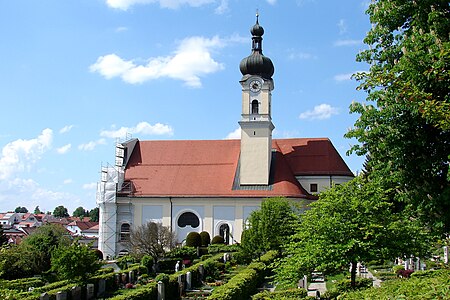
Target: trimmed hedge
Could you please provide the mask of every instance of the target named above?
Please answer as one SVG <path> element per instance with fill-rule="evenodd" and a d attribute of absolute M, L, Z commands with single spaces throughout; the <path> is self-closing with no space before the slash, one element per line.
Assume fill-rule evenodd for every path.
<path fill-rule="evenodd" d="M 199 284 L 199 275 L 198 268 L 202 263 L 206 272 L 215 266 L 218 262 L 222 255 L 217 255 L 204 261 L 202 261 L 190 267 L 184 269 L 176 273 L 171 275 L 163 274 L 159 274 L 155 279 L 161 280 L 166 283 L 165 290 L 166 295 L 165 296 L 166 299 L 178 299 L 178 276 L 182 274 L 186 274 L 187 272 L 191 272 L 194 285 Z M 109 299 L 114 300 L 139 300 L 156 299 L 157 295 L 157 282 L 155 281 L 142 286 L 139 286 L 134 289 L 124 289 L 119 291 L 119 294 L 112 298 Z"/>
<path fill-rule="evenodd" d="M 391 280 L 384 283 L 378 288 L 372 288 L 361 291 L 346 293 L 342 295 L 340 299 L 358 300 L 363 299 L 406 299 L 411 300 L 444 299 L 450 299 L 450 269 L 444 269 L 440 270 L 423 273 L 409 279 L 403 279 Z"/>
<path fill-rule="evenodd" d="M 34 288 L 43 286 L 46 283 L 41 279 L 43 278 L 35 277 L 31 277 L 29 278 L 24 278 L 13 280 L 1 280 L 0 283 L 0 288 L 2 289 L 6 289 L 20 291 L 27 291 L 30 287 Z"/>
<path fill-rule="evenodd" d="M 157 297 L 157 282 L 152 282 L 148 284 L 135 289 L 128 289 L 120 290 L 121 294 L 114 297 L 110 298 L 110 300 L 137 300 L 156 299 Z"/>
<path fill-rule="evenodd" d="M 265 300 L 276 299 L 291 300 L 302 299 L 307 297 L 307 293 L 306 289 L 291 289 L 287 290 L 271 292 L 267 291 L 261 292 L 252 296 L 251 300 Z"/>
<path fill-rule="evenodd" d="M 254 261 L 245 269 L 233 277 L 225 284 L 214 289 L 210 297 L 207 298 L 210 300 L 232 300 L 249 299 L 251 295 L 255 292 L 258 286 L 264 281 L 267 265 L 273 262 L 278 255 L 278 251 L 270 251 L 260 257 L 259 261 Z"/>

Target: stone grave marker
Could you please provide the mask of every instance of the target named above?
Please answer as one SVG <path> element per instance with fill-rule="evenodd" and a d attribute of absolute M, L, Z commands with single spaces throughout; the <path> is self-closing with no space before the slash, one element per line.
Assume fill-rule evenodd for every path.
<path fill-rule="evenodd" d="M 89 300 L 94 298 L 94 284 L 87 284 L 86 287 L 86 299 Z"/>
<path fill-rule="evenodd" d="M 104 295 L 106 290 L 106 283 L 105 279 L 100 279 L 98 283 L 98 288 L 97 297 L 100 297 Z"/>
<path fill-rule="evenodd" d="M 56 300 L 67 300 L 67 292 L 65 291 L 60 291 L 58 292 L 57 292 L 56 296 Z"/>
<path fill-rule="evenodd" d="M 81 287 L 77 286 L 71 289 L 71 299 L 74 300 L 81 300 L 82 298 L 82 292 Z"/>
<path fill-rule="evenodd" d="M 159 281 L 158 284 L 158 300 L 165 300 L 165 286 L 163 282 L 161 281 Z"/>

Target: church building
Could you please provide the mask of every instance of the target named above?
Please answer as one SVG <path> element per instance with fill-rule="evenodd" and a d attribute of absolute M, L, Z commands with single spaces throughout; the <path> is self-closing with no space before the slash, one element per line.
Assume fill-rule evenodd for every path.
<path fill-rule="evenodd" d="M 240 62 L 242 97 L 242 113 L 239 123 L 241 130 L 241 140 L 177 140 L 161 141 L 132 139 L 116 145 L 116 166 L 102 167 L 102 178 L 97 190 L 97 203 L 100 207 L 99 248 L 105 256 L 114 257 L 128 252 L 126 242 L 132 229 L 148 222 L 159 222 L 175 231 L 179 243 L 183 241 L 189 232 L 208 231 L 211 237 L 221 234 L 227 243 L 239 242 L 247 219 L 251 212 L 259 208 L 263 198 L 281 196 L 307 204 L 317 199 L 317 194 L 324 189 L 353 179 L 352 173 L 329 139 L 325 138 L 306 138 L 272 139 L 273 124 L 271 114 L 274 66 L 271 60 L 262 54 L 263 27 L 259 25 L 257 16 L 256 24 L 251 28 L 252 40 L 252 53 Z"/>

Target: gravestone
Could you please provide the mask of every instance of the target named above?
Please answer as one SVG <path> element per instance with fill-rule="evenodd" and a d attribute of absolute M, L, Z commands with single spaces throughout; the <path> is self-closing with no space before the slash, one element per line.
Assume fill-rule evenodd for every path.
<path fill-rule="evenodd" d="M 42 293 L 40 296 L 40 300 L 49 300 L 49 295 L 46 293 Z"/>
<path fill-rule="evenodd" d="M 156 299 L 161 300 L 165 300 L 165 286 L 163 282 L 161 281 L 159 281 L 158 284 L 158 298 Z"/>
<path fill-rule="evenodd" d="M 304 277 L 298 281 L 298 288 L 302 288 L 307 289 L 307 277 L 305 274 Z"/>
<path fill-rule="evenodd" d="M 63 291 L 58 291 L 60 292 L 57 292 L 56 296 L 56 300 L 67 300 L 67 292 Z"/>
<path fill-rule="evenodd" d="M 409 270 L 409 262 L 410 261 L 406 260 L 404 262 L 404 268 L 405 270 Z"/>
<path fill-rule="evenodd" d="M 134 272 L 133 271 L 129 271 L 128 279 L 130 283 L 133 283 L 134 281 Z"/>
<path fill-rule="evenodd" d="M 71 289 L 71 299 L 74 300 L 81 300 L 82 298 L 82 292 L 81 287 L 77 286 Z"/>
<path fill-rule="evenodd" d="M 187 290 L 191 290 L 192 288 L 192 274 L 191 272 L 187 272 L 186 275 L 186 288 Z"/>
<path fill-rule="evenodd" d="M 98 288 L 97 297 L 99 297 L 104 296 L 106 288 L 106 283 L 105 279 L 100 279 L 98 283 Z"/>
<path fill-rule="evenodd" d="M 94 284 L 87 284 L 86 287 L 86 299 L 89 300 L 94 298 Z"/>
<path fill-rule="evenodd" d="M 180 297 L 184 294 L 184 290 L 185 286 L 184 281 L 184 276 L 185 275 L 181 274 L 178 277 L 178 281 L 179 293 Z"/>
<path fill-rule="evenodd" d="M 202 281 L 204 280 L 205 270 L 204 265 L 202 264 L 200 264 L 199 268 L 198 268 L 200 276 L 200 280 Z"/>
<path fill-rule="evenodd" d="M 443 248 L 444 252 L 444 263 L 447 264 L 449 263 L 449 248 L 448 246 L 444 246 Z"/>

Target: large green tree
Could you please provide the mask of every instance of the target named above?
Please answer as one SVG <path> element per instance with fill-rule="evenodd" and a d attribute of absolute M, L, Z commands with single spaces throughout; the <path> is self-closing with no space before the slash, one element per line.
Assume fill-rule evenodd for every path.
<path fill-rule="evenodd" d="M 15 212 L 18 213 L 27 213 L 28 211 L 29 210 L 25 207 L 18 206 L 17 208 L 16 206 Z"/>
<path fill-rule="evenodd" d="M 56 207 L 53 212 L 53 216 L 61 218 L 67 217 L 69 216 L 67 208 L 66 209 L 63 205 L 59 205 L 61 206 Z"/>
<path fill-rule="evenodd" d="M 89 213 L 90 221 L 94 222 L 98 222 L 99 220 L 99 209 L 100 208 L 96 207 L 95 208 L 89 211 Z"/>
<path fill-rule="evenodd" d="M 241 242 L 242 250 L 249 258 L 258 257 L 263 253 L 270 250 L 280 250 L 282 246 L 291 235 L 295 233 L 295 228 L 298 223 L 299 217 L 299 209 L 295 203 L 285 198 L 268 198 L 263 201 L 260 209 L 253 211 L 250 215 L 247 221 L 247 226 L 242 235 Z"/>
<path fill-rule="evenodd" d="M 69 246 L 61 246 L 54 251 L 51 260 L 51 270 L 55 272 L 61 280 L 67 279 L 79 282 L 87 280 L 92 275 L 100 268 L 101 264 L 94 250 L 90 249 L 88 245 L 81 244 L 76 241 Z"/>
<path fill-rule="evenodd" d="M 357 56 L 357 60 L 370 64 L 370 71 L 355 75 L 360 84 L 359 89 L 366 91 L 368 104 L 352 103 L 351 112 L 361 114 L 353 128 L 345 135 L 350 138 L 356 138 L 359 144 L 352 147 L 350 151 L 362 155 L 370 155 L 366 168 L 368 177 L 377 177 L 383 179 L 383 187 L 392 192 L 391 197 L 395 206 L 393 211 L 402 211 L 420 219 L 436 233 L 448 233 L 450 229 L 450 176 L 449 171 L 450 149 L 450 46 L 449 38 L 450 26 L 450 15 L 449 2 L 445 0 L 380 0 L 372 1 L 367 12 L 373 25 L 364 41 L 370 48 Z"/>
<path fill-rule="evenodd" d="M 80 206 L 81 207 L 76 208 L 73 213 L 74 218 L 75 217 L 79 217 L 81 218 L 89 215 L 89 211 L 85 210 L 84 208 Z"/>
<path fill-rule="evenodd" d="M 393 259 L 397 257 L 421 256 L 427 247 L 427 232 L 423 231 L 421 226 L 412 220 L 404 218 L 402 214 L 392 214 L 392 205 L 386 198 L 387 194 L 383 187 L 377 182 L 367 182 L 360 176 L 345 184 L 340 185 L 321 193 L 318 201 L 312 204 L 310 209 L 303 214 L 296 233 L 285 247 L 284 257 L 276 269 L 277 279 L 280 285 L 289 286 L 295 285 L 298 280 L 316 270 L 328 273 L 340 272 L 347 269 L 351 263 L 351 282 L 354 287 L 356 276 L 356 266 L 358 262 L 367 262 L 371 260 Z"/>
<path fill-rule="evenodd" d="M 25 238 L 20 246 L 27 248 L 28 252 L 32 253 L 32 258 L 28 262 L 33 265 L 36 273 L 44 272 L 50 269 L 52 252 L 60 246 L 66 246 L 70 244 L 70 240 L 68 236 L 67 231 L 63 226 L 56 224 L 46 224 L 40 227 L 39 227 L 30 235 Z"/>

